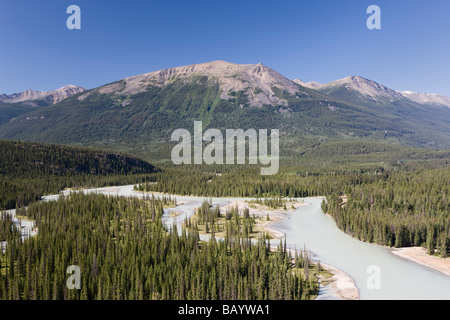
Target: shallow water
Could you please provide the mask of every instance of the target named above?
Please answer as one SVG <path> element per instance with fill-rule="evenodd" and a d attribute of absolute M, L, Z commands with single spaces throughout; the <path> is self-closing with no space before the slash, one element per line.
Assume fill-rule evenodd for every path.
<path fill-rule="evenodd" d="M 288 213 L 288 219 L 276 223 L 272 227 L 287 234 L 287 247 L 300 249 L 304 247 L 313 253 L 313 258 L 335 267 L 349 274 L 354 280 L 359 290 L 361 299 L 450 299 L 450 277 L 432 269 L 402 258 L 391 253 L 391 249 L 385 247 L 367 243 L 355 239 L 338 229 L 333 219 L 322 212 L 320 205 L 323 198 L 304 198 L 305 202 L 311 203 L 311 205 L 299 208 L 296 212 Z M 379 288 L 373 288 L 371 280 L 373 271 L 369 272 L 373 265 L 379 270 Z"/>

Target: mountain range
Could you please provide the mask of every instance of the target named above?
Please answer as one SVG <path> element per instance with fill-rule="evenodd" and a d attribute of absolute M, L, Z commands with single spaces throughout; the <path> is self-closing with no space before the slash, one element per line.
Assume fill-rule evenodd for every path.
<path fill-rule="evenodd" d="M 81 87 L 72 85 L 68 85 L 53 91 L 37 91 L 29 89 L 23 92 L 11 94 L 12 95 L 0 94 L 0 125 L 7 122 L 16 117 L 42 107 L 46 107 L 59 102 L 73 95 L 84 91 L 85 89 Z"/>
<path fill-rule="evenodd" d="M 59 102 L 73 95 L 84 91 L 85 89 L 81 87 L 72 85 L 68 85 L 53 91 L 35 91 L 30 89 L 20 93 L 15 93 L 10 95 L 2 94 L 0 96 L 0 102 L 7 103 L 23 103 L 23 104 L 37 107 L 38 106 L 46 106 L 54 104 Z"/>
<path fill-rule="evenodd" d="M 425 105 L 441 106 L 450 108 L 450 98 L 442 95 L 426 93 L 419 93 L 411 91 L 397 91 L 377 83 L 374 81 L 358 76 L 350 76 L 345 78 L 334 81 L 324 84 L 314 81 L 306 83 L 299 79 L 294 79 L 293 81 L 305 87 L 307 87 L 332 96 L 336 96 L 340 97 L 340 93 L 335 93 L 343 88 L 356 94 L 364 95 L 366 97 L 374 100 L 387 99 L 391 102 L 404 99 L 405 98 L 413 102 Z"/>
<path fill-rule="evenodd" d="M 3 120 L 0 124 L 0 139 L 33 141 L 106 148 L 136 155 L 148 160 L 169 159 L 171 147 L 175 144 L 170 141 L 172 131 L 179 128 L 185 128 L 192 131 L 194 121 L 203 120 L 203 128 L 215 128 L 222 130 L 229 128 L 279 129 L 281 138 L 280 154 L 287 156 L 300 156 L 313 146 L 328 140 L 363 141 L 375 141 L 391 144 L 418 147 L 450 148 L 450 106 L 446 97 L 423 94 L 402 93 L 362 77 L 352 76 L 323 85 L 318 83 L 305 83 L 300 80 L 291 80 L 262 64 L 233 64 L 222 60 L 205 63 L 166 69 L 126 78 L 89 90 L 76 87 L 59 101 L 30 92 L 7 98 L 1 96 L 2 106 L 16 106 L 45 100 L 48 104 Z M 15 100 L 14 104 L 4 102 Z"/>

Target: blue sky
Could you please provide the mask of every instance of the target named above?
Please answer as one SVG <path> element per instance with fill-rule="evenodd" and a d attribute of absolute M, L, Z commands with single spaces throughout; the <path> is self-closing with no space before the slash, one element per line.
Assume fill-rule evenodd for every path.
<path fill-rule="evenodd" d="M 92 88 L 130 76 L 167 68 L 216 60 L 224 60 L 235 63 L 263 63 L 289 78 L 300 78 L 305 81 L 328 82 L 351 75 L 359 75 L 376 81 L 396 90 L 409 90 L 450 95 L 450 0 L 419 1 L 341 0 L 290 1 L 238 0 L 216 1 L 180 0 L 116 0 L 112 1 L 86 0 L 21 1 L 3 0 L 0 4 L 0 92 L 9 94 L 29 89 L 48 91 L 69 84 Z M 382 30 L 368 30 L 366 9 L 371 3 L 380 6 Z M 81 8 L 81 30 L 67 30 L 67 7 L 73 3 Z"/>

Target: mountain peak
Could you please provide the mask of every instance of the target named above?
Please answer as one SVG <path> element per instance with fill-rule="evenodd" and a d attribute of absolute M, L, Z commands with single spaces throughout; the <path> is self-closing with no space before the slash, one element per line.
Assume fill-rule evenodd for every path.
<path fill-rule="evenodd" d="M 324 91 L 333 91 L 339 88 L 344 88 L 347 90 L 353 91 L 370 98 L 376 100 L 380 98 L 387 98 L 390 102 L 404 97 L 398 92 L 376 82 L 360 76 L 353 75 L 323 85 L 320 89 Z"/>
<path fill-rule="evenodd" d="M 208 82 L 219 84 L 221 91 L 221 98 L 227 100 L 233 98 L 232 92 L 243 92 L 247 95 L 250 106 L 277 105 L 287 106 L 287 101 L 276 96 L 273 90 L 273 86 L 293 94 L 301 90 L 296 84 L 270 68 L 261 63 L 255 64 L 236 64 L 221 60 L 209 62 L 165 69 L 123 79 L 125 86 L 115 83 L 104 86 L 98 90 L 102 93 L 118 92 L 128 95 L 133 95 L 146 91 L 149 86 L 157 86 L 162 87 L 174 81 L 178 80 L 184 82 L 192 80 L 197 75 L 208 77 Z"/>
<path fill-rule="evenodd" d="M 370 82 L 372 81 L 368 79 L 361 76 L 355 75 L 351 75 L 353 76 L 348 76 L 344 78 L 344 80 L 356 82 Z"/>
<path fill-rule="evenodd" d="M 295 145 L 297 139 L 307 136 L 308 142 L 304 146 L 310 146 L 309 139 L 336 139 L 340 137 L 386 141 L 394 141 L 410 145 L 432 147 L 450 147 L 450 109 L 431 107 L 427 108 L 406 98 L 400 93 L 360 76 L 351 76 L 323 85 L 315 92 L 302 86 L 302 79 L 297 83 L 284 77 L 270 68 L 261 64 L 237 64 L 219 60 L 199 64 L 170 68 L 123 79 L 87 91 L 67 99 L 52 107 L 35 110 L 5 119 L 0 128 L 0 138 L 19 140 L 29 140 L 68 144 L 78 144 L 80 140 L 86 145 L 128 150 L 149 157 L 161 157 L 171 140 L 171 133 L 178 128 L 192 128 L 192 122 L 198 120 L 205 122 L 205 128 L 277 128 L 280 132 L 281 145 L 289 156 L 302 148 Z M 265 106 L 260 109 L 248 106 Z M 59 88 L 64 91 L 73 87 Z"/>
<path fill-rule="evenodd" d="M 353 75 L 352 76 L 348 76 L 344 78 L 331 82 L 331 83 L 350 84 L 368 85 L 375 86 L 379 86 L 379 84 L 374 81 L 368 79 L 361 76 Z"/>

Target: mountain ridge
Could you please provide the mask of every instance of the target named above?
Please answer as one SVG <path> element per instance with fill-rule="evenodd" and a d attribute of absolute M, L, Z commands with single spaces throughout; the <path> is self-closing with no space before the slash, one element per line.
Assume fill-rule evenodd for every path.
<path fill-rule="evenodd" d="M 85 89 L 81 87 L 73 85 L 67 85 L 52 91 L 38 91 L 30 89 L 18 93 L 14 93 L 10 95 L 4 94 L 0 94 L 0 102 L 13 104 L 14 103 L 21 103 L 25 105 L 36 106 L 39 105 L 33 101 L 38 100 L 42 100 L 49 105 L 57 103 L 75 94 L 85 91 Z"/>
<path fill-rule="evenodd" d="M 418 103 L 422 104 L 441 105 L 450 108 L 450 97 L 443 95 L 431 93 L 424 93 L 409 91 L 400 91 L 401 94 L 405 97 L 409 99 Z"/>
<path fill-rule="evenodd" d="M 392 89 L 377 82 L 360 76 L 347 76 L 347 77 L 329 82 L 324 84 L 314 81 L 305 83 L 300 79 L 293 79 L 293 81 L 305 87 L 316 90 L 320 92 L 329 94 L 333 92 L 334 88 L 344 85 L 349 89 L 356 91 L 361 94 L 375 99 L 378 97 L 388 98 L 389 100 L 407 98 L 407 99 L 422 105 L 429 105 L 444 106 L 450 108 L 450 97 L 443 95 L 428 93 L 424 93 L 409 91 L 401 91 Z"/>

